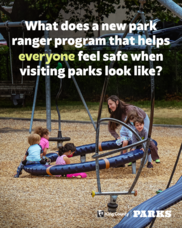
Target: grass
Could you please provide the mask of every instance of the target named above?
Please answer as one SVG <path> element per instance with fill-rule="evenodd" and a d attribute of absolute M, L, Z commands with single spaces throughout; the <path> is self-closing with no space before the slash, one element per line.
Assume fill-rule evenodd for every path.
<path fill-rule="evenodd" d="M 154 124 L 165 124 L 178 125 L 182 125 L 182 120 L 181 116 L 182 108 L 182 101 L 155 101 Z M 59 101 L 59 108 L 61 115 L 61 120 L 75 120 L 90 121 L 89 117 L 81 101 Z M 30 118 L 32 111 L 32 102 L 27 102 L 26 107 L 14 106 L 11 102 L 1 101 L 0 117 L 13 117 Z M 46 119 L 46 111 L 45 102 L 38 101 L 36 106 L 34 118 Z M 98 102 L 86 102 L 89 109 L 93 119 L 96 121 L 98 112 L 99 104 Z M 132 104 L 141 108 L 149 115 L 150 113 L 150 101 L 139 101 L 137 102 L 129 102 Z M 56 102 L 52 101 L 51 112 L 51 119 L 58 119 L 55 103 Z M 103 103 L 102 117 L 109 117 L 109 114 L 107 110 L 107 103 Z"/>

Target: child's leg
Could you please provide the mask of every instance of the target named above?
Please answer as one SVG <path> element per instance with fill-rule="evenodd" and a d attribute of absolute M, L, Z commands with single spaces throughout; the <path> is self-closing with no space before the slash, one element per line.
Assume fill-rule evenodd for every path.
<path fill-rule="evenodd" d="M 146 115 L 146 116 L 144 120 L 144 126 L 147 130 L 148 131 L 149 130 L 150 120 L 147 114 Z"/>
<path fill-rule="evenodd" d="M 151 154 L 149 155 L 148 156 L 148 162 L 152 162 Z"/>
<path fill-rule="evenodd" d="M 25 165 L 21 162 L 17 169 L 17 174 L 13 176 L 16 178 L 20 177 L 18 176 L 21 175 L 21 172 L 24 166 Z"/>
<path fill-rule="evenodd" d="M 149 155 L 148 156 L 148 161 L 147 168 L 153 168 L 153 166 L 151 162 L 152 162 L 151 154 Z"/>
<path fill-rule="evenodd" d="M 122 147 L 124 147 L 128 145 L 128 141 L 126 140 L 124 140 L 123 143 Z M 124 153 L 128 152 L 127 151 L 127 149 L 122 152 Z"/>

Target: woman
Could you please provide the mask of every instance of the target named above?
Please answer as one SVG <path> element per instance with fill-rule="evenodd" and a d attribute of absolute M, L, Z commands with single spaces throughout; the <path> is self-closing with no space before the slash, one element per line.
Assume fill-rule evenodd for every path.
<path fill-rule="evenodd" d="M 120 120 L 124 122 L 127 116 L 128 112 L 135 111 L 137 112 L 138 116 L 142 117 L 144 120 L 144 126 L 148 131 L 149 129 L 149 127 L 150 121 L 148 116 L 142 109 L 132 105 L 128 104 L 127 104 L 123 101 L 122 101 L 115 95 L 111 95 L 107 100 L 108 106 L 108 110 L 111 115 L 110 114 L 110 118 L 114 118 Z M 109 126 L 108 124 L 109 131 L 111 134 L 115 139 L 119 139 L 121 137 L 117 134 L 116 129 L 119 125 L 119 124 L 113 122 L 109 122 Z M 151 163 L 151 155 L 149 155 L 148 159 Z M 160 160 L 156 160 L 156 162 L 160 163 Z M 121 130 L 122 132 L 122 129 Z"/>
<path fill-rule="evenodd" d="M 127 104 L 123 101 L 122 101 L 115 95 L 111 95 L 107 100 L 108 106 L 108 110 L 111 115 L 109 116 L 112 118 L 114 118 L 120 120 L 124 122 L 127 116 L 128 112 L 132 111 L 136 111 L 138 115 L 144 119 L 144 126 L 148 131 L 149 129 L 149 123 L 150 123 L 148 115 L 141 109 L 135 106 L 128 104 Z M 109 131 L 114 138 L 117 139 L 120 137 L 115 131 L 119 124 L 113 122 L 109 122 Z"/>

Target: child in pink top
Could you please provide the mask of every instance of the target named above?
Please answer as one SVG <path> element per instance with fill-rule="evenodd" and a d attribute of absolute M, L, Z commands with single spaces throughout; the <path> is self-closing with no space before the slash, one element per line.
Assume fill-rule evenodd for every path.
<path fill-rule="evenodd" d="M 35 128 L 35 129 L 34 133 L 39 134 L 41 138 L 39 146 L 40 145 L 42 148 L 43 152 L 43 156 L 46 156 L 47 152 L 47 150 L 49 147 L 49 140 L 48 142 L 49 138 L 49 133 L 48 129 L 40 127 L 39 127 Z"/>
<path fill-rule="evenodd" d="M 76 148 L 73 143 L 68 143 L 66 144 L 65 145 L 65 146 L 59 148 L 59 152 L 58 153 L 59 155 L 56 161 L 56 165 L 63 165 L 70 164 L 70 159 L 67 157 L 74 154 L 73 153 L 76 151 Z M 82 178 L 86 178 L 87 176 L 87 174 L 85 173 L 77 173 L 73 174 L 67 174 L 67 177 L 71 178 L 73 177 Z M 61 175 L 56 175 L 56 177 L 61 177 Z"/>

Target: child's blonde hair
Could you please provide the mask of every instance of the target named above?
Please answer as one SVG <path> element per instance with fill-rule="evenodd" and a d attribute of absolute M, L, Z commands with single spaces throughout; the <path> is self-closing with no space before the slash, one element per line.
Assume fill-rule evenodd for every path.
<path fill-rule="evenodd" d="M 133 111 L 129 111 L 127 115 L 127 118 L 125 122 L 127 124 L 131 121 L 129 120 L 134 120 L 137 116 L 138 118 L 138 114 L 136 110 L 131 110 Z"/>
<path fill-rule="evenodd" d="M 40 135 L 40 137 L 43 137 L 43 135 L 48 135 L 49 134 L 49 130 L 47 128 L 43 128 L 39 126 L 35 128 L 34 133 Z"/>
<path fill-rule="evenodd" d="M 28 143 L 31 145 L 38 144 L 39 143 L 41 138 L 40 135 L 34 133 L 30 135 L 29 135 L 28 139 Z"/>

